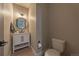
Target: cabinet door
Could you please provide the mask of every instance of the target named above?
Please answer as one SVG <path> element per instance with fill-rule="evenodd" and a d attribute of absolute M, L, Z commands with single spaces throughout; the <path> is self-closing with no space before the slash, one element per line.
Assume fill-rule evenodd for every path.
<path fill-rule="evenodd" d="M 28 42 L 30 41 L 29 38 L 29 34 L 14 34 L 13 37 L 13 44 L 16 45 Z"/>
<path fill-rule="evenodd" d="M 17 34 L 13 35 L 13 44 L 16 45 L 21 44 L 21 35 L 15 35 Z"/>
<path fill-rule="evenodd" d="M 29 42 L 30 41 L 29 38 L 29 34 L 25 34 L 24 37 L 24 42 Z"/>

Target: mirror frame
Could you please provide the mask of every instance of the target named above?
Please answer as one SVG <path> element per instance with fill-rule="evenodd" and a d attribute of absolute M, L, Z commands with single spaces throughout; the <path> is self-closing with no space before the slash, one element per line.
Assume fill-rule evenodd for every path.
<path fill-rule="evenodd" d="M 21 30 L 24 30 L 26 27 L 26 23 L 27 23 L 25 18 L 20 17 L 16 19 L 16 27 Z M 22 27 L 23 25 L 23 29 Z M 21 27 L 20 28 L 20 26 L 21 26 Z"/>

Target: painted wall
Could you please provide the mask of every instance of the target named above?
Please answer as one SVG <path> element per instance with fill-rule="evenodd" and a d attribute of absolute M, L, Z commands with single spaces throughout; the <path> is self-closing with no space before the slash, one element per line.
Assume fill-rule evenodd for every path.
<path fill-rule="evenodd" d="M 29 31 L 31 35 L 31 46 L 33 50 L 34 54 L 36 54 L 37 46 L 36 31 L 36 4 L 31 4 L 29 8 Z"/>
<path fill-rule="evenodd" d="M 11 45 L 10 32 L 10 22 L 13 20 L 12 15 L 13 14 L 12 11 L 13 13 L 12 7 L 13 9 L 12 4 L 9 4 L 5 3 L 4 6 L 3 14 L 4 16 L 4 41 L 8 42 L 7 43 L 4 47 L 4 55 L 6 56 L 10 55 L 11 51 Z"/>
<path fill-rule="evenodd" d="M 37 35 L 38 40 L 41 40 L 43 45 L 43 50 L 46 51 L 47 49 L 52 47 L 51 40 L 53 38 L 63 39 L 67 41 L 66 42 L 65 55 L 79 55 L 79 46 L 78 48 L 79 42 L 79 25 L 78 27 L 79 23 L 79 19 L 78 21 L 79 17 L 79 11 L 78 13 L 79 9 L 79 4 L 37 4 L 36 13 L 36 19 L 37 17 L 36 23 L 38 24 L 37 27 L 38 30 L 37 31 L 38 34 Z"/>
<path fill-rule="evenodd" d="M 0 3 L 0 41 L 3 41 L 4 39 L 4 19 L 2 11 L 3 9 L 3 4 Z M 4 53 L 3 47 L 0 47 L 0 55 L 1 57 Z"/>
<path fill-rule="evenodd" d="M 27 26 L 25 30 L 25 32 L 29 32 L 29 20 L 28 18 L 29 8 L 26 8 L 17 4 L 13 4 L 13 22 L 16 32 L 17 30 L 20 31 L 16 26 L 16 19 L 20 17 L 25 18 L 28 24 L 28 25 L 25 26 Z M 23 16 L 20 15 L 23 14 Z"/>
<path fill-rule="evenodd" d="M 50 28 L 49 33 L 50 37 L 49 35 L 50 40 L 53 38 L 63 39 L 66 40 L 66 44 L 67 42 L 66 46 L 66 50 L 65 51 L 66 55 L 79 55 L 79 45 L 78 47 L 79 43 L 79 4 L 50 4 L 49 9 L 50 7 L 49 14 L 49 20 L 50 18 L 49 23 L 49 28 L 50 26 L 49 30 Z"/>
<path fill-rule="evenodd" d="M 40 49 L 38 49 L 38 53 L 43 52 L 44 52 L 48 49 L 49 45 L 48 40 L 48 30 L 49 32 L 48 23 L 49 23 L 48 19 L 49 21 L 48 16 L 48 4 L 36 4 L 36 20 L 37 18 L 36 22 L 36 26 L 37 30 L 36 29 L 37 33 L 37 40 L 41 42 L 42 46 L 42 50 Z"/>
<path fill-rule="evenodd" d="M 31 44 L 34 52 L 36 56 L 37 55 L 42 55 L 42 51 L 43 53 L 46 49 L 47 47 L 48 49 L 48 43 L 47 45 L 48 41 L 47 43 L 48 35 L 48 28 L 47 30 L 48 26 L 48 22 L 45 21 L 48 20 L 48 12 L 47 14 L 48 9 L 47 6 L 48 8 L 47 4 L 34 4 L 30 7 L 29 11 L 30 9 L 30 16 L 29 14 L 30 21 L 29 25 L 30 23 L 29 28 L 31 35 L 31 43 L 33 44 Z M 42 45 L 42 48 L 40 49 L 38 49 L 38 41 L 40 41 Z"/>

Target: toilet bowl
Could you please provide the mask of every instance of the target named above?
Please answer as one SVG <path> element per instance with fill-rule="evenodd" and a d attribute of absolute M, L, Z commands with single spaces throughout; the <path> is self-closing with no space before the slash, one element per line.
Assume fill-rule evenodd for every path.
<path fill-rule="evenodd" d="M 45 52 L 45 56 L 59 56 L 60 54 L 60 52 L 54 49 L 49 49 Z"/>
<path fill-rule="evenodd" d="M 53 38 L 52 41 L 52 49 L 48 49 L 45 53 L 45 56 L 60 56 L 63 51 L 64 51 L 65 45 L 65 40 L 62 40 Z"/>

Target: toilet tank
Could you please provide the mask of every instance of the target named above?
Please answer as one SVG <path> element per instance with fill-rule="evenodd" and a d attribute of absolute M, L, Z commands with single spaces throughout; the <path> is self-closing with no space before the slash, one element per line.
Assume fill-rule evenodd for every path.
<path fill-rule="evenodd" d="M 53 49 L 54 49 L 61 52 L 61 54 L 64 50 L 65 46 L 65 40 L 62 40 L 54 38 L 52 40 L 52 45 Z"/>

